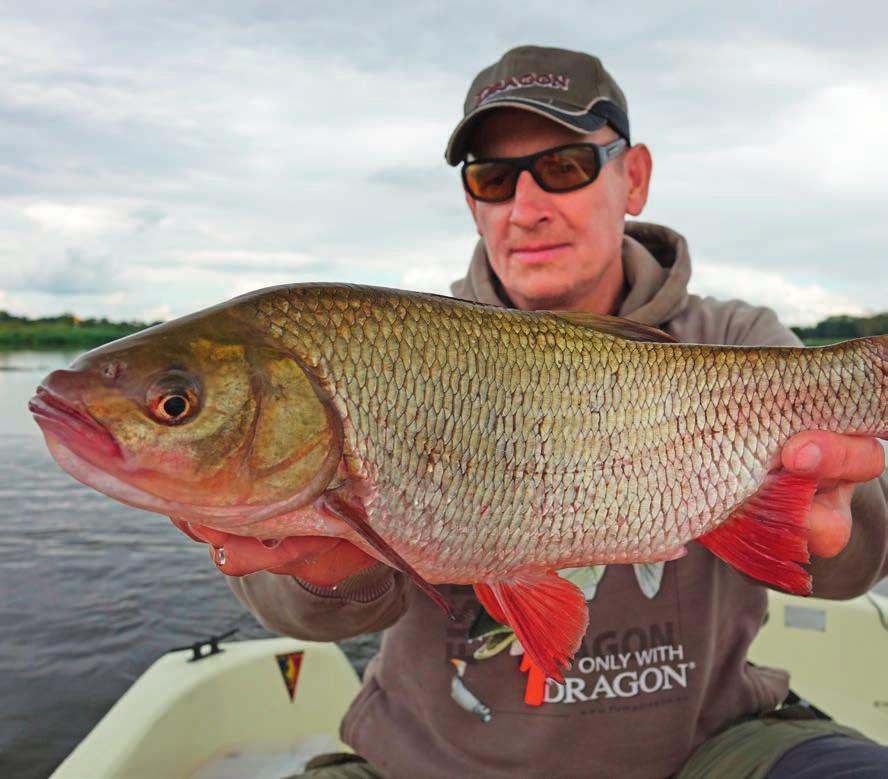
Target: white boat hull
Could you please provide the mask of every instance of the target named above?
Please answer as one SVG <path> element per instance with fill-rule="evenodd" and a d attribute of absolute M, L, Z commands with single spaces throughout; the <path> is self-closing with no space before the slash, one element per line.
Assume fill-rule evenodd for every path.
<path fill-rule="evenodd" d="M 339 722 L 360 687 L 357 675 L 337 645 L 282 638 L 225 643 L 221 653 L 190 663 L 191 651 L 172 652 L 159 659 L 140 677 L 52 775 L 51 779 L 159 779 L 221 779 L 247 776 L 258 779 L 297 773 L 308 758 L 321 752 L 347 750 L 338 737 Z M 302 653 L 292 699 L 277 656 Z"/>
<path fill-rule="evenodd" d="M 771 591 L 769 598 L 769 618 L 750 648 L 749 659 L 757 664 L 790 670 L 790 686 L 799 695 L 840 723 L 856 729 L 880 743 L 888 745 L 888 598 L 873 591 L 847 602 L 798 597 Z"/>

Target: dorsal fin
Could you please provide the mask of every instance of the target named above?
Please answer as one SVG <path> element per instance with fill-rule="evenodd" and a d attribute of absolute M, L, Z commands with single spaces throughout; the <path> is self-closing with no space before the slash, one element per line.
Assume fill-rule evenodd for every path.
<path fill-rule="evenodd" d="M 676 343 L 676 339 L 668 333 L 652 326 L 639 323 L 625 318 L 584 312 L 550 311 L 550 314 L 576 325 L 621 338 L 638 341 Z"/>

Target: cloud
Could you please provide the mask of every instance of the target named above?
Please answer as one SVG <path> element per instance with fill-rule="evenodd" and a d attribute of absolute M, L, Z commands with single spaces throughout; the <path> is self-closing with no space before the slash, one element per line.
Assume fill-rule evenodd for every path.
<path fill-rule="evenodd" d="M 183 5 L 169 2 L 106 4 L 36 0 L 0 11 L 0 283 L 28 313 L 76 304 L 84 315 L 124 315 L 145 311 L 185 312 L 248 289 L 286 281 L 337 279 L 442 291 L 464 272 L 476 235 L 464 205 L 458 174 L 443 163 L 443 150 L 472 77 L 508 47 L 532 41 L 582 50 L 593 45 L 628 93 L 635 138 L 651 143 L 656 172 L 646 218 L 667 223 L 688 236 L 702 286 L 730 296 L 738 286 L 724 281 L 727 271 L 753 274 L 742 293 L 757 303 L 777 277 L 788 285 L 784 295 L 767 297 L 788 322 L 808 311 L 834 312 L 832 307 L 875 307 L 883 299 L 888 223 L 882 216 L 888 174 L 877 153 L 886 121 L 888 58 L 881 39 L 888 12 L 871 4 L 858 12 L 817 2 L 777 13 L 763 0 L 736 7 L 642 2 L 627 6 L 566 0 L 553 15 L 503 2 L 398 3 L 386 14 L 366 3 L 348 2 L 334 14 L 328 7 L 301 3 Z M 602 18 L 607 18 L 607 35 L 588 37 Z"/>
<path fill-rule="evenodd" d="M 785 324 L 803 326 L 812 325 L 837 312 L 853 315 L 862 315 L 875 313 L 852 297 L 831 291 L 815 283 L 806 284 L 794 283 L 776 272 L 764 272 L 749 268 L 706 262 L 696 263 L 690 290 L 698 294 L 722 298 L 735 298 L 754 302 L 775 309 Z"/>
<path fill-rule="evenodd" d="M 122 278 L 119 265 L 107 256 L 95 256 L 86 254 L 76 249 L 69 249 L 59 257 L 45 259 L 43 263 L 22 269 L 16 277 L 6 282 L 8 288 L 17 290 L 47 293 L 60 297 L 110 291 L 120 288 Z"/>
<path fill-rule="evenodd" d="M 219 271 L 225 273 L 300 273 L 319 269 L 324 264 L 320 258 L 296 252 L 277 251 L 239 250 L 221 250 L 210 250 L 186 252 L 179 257 L 179 264 L 190 270 L 198 269 Z"/>
<path fill-rule="evenodd" d="M 119 228 L 121 216 L 114 209 L 86 204 L 67 204 L 47 202 L 39 203 L 24 206 L 22 210 L 24 215 L 42 229 L 62 233 L 85 235 L 91 235 Z"/>

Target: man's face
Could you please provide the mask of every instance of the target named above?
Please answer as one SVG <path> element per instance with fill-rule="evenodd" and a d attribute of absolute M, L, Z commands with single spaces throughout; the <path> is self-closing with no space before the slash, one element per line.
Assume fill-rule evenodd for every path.
<path fill-rule="evenodd" d="M 639 214 L 646 198 L 650 158 L 645 147 L 637 147 L 605 165 L 592 185 L 566 193 L 550 193 L 541 189 L 526 170 L 519 177 L 514 198 L 500 203 L 485 203 L 465 195 L 491 264 L 513 304 L 522 309 L 572 310 L 611 314 L 619 304 L 623 288 L 621 246 L 625 214 Z M 586 142 L 605 144 L 619 137 L 609 126 L 584 136 L 538 115 L 522 110 L 505 108 L 490 112 L 479 124 L 471 144 L 474 158 L 522 156 L 560 145 Z M 637 155 L 647 158 L 648 165 L 639 182 Z"/>

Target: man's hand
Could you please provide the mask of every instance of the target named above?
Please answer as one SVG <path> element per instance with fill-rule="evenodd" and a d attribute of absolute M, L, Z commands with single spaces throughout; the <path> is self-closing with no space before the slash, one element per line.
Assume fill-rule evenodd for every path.
<path fill-rule="evenodd" d="M 877 439 L 852 435 L 842 435 L 824 431 L 801 432 L 790 438 L 781 452 L 782 466 L 788 471 L 815 480 L 818 484 L 809 518 L 809 534 L 808 543 L 810 554 L 822 557 L 833 557 L 843 550 L 848 543 L 851 532 L 851 500 L 855 485 L 879 477 L 885 467 L 885 452 Z"/>
<path fill-rule="evenodd" d="M 176 527 L 194 540 L 208 545 L 211 559 L 224 574 L 231 576 L 241 576 L 261 570 L 266 570 L 272 573 L 293 576 L 317 586 L 334 586 L 350 576 L 375 564 L 377 560 L 347 541 L 335 538 L 316 536 L 296 536 L 286 538 L 272 545 L 255 538 L 239 536 L 192 523 L 172 519 Z"/>

